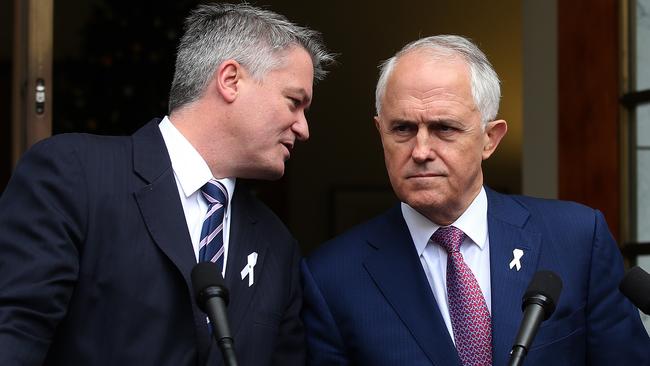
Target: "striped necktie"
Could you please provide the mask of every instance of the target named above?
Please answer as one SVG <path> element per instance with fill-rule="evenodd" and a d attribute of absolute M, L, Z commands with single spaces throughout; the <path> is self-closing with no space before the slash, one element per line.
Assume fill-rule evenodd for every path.
<path fill-rule="evenodd" d="M 468 265 L 466 264 L 460 251 L 460 247 L 465 236 L 463 231 L 453 226 L 439 228 L 432 236 L 431 240 L 439 244 L 448 252 L 447 269 L 447 286 L 448 304 L 454 337 L 456 347 L 463 366 L 487 366 L 492 365 L 492 351 L 491 318 L 486 302 L 476 279 Z"/>
<path fill-rule="evenodd" d="M 201 191 L 208 204 L 208 210 L 203 222 L 200 239 L 199 250 L 199 261 L 210 261 L 216 263 L 220 269 L 223 268 L 224 249 L 223 234 L 223 223 L 225 211 L 227 204 L 227 190 L 221 183 L 214 179 L 210 179 L 201 189 Z"/>

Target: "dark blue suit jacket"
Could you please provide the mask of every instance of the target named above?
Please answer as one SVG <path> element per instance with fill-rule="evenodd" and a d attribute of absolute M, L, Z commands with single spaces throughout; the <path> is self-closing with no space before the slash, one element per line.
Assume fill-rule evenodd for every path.
<path fill-rule="evenodd" d="M 22 159 L 0 200 L 0 365 L 221 365 L 221 356 L 209 335 L 205 316 L 195 305 L 191 288 L 190 273 L 196 261 L 168 154 L 155 119 L 130 137 L 107 137 L 79 134 L 59 135 L 37 144 Z M 225 281 L 230 290 L 229 318 L 240 365 L 298 365 L 304 363 L 304 332 L 299 316 L 301 301 L 298 248 L 294 239 L 275 215 L 238 184 L 232 203 L 230 248 Z M 248 278 L 241 280 L 240 273 L 252 251 L 258 253 L 254 285 L 248 288 Z"/>
<path fill-rule="evenodd" d="M 562 278 L 564 286 L 556 311 L 541 327 L 525 362 L 526 366 L 595 365 L 650 365 L 650 340 L 640 321 L 637 309 L 619 293 L 617 286 L 623 275 L 622 258 L 601 213 L 574 203 L 503 195 L 487 189 L 493 336 L 493 365 L 507 365 L 508 356 L 522 317 L 521 298 L 534 273 L 542 269 L 552 270 Z M 309 365 L 460 365 L 460 361 L 427 280 L 399 206 L 329 242 L 302 263 L 305 302 L 303 313 L 307 336 Z M 515 248 L 523 249 L 522 270 L 509 269 Z"/>

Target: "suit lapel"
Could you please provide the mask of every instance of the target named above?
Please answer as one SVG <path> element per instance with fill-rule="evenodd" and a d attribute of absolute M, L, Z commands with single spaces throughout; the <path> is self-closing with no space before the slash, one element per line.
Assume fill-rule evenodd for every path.
<path fill-rule="evenodd" d="M 136 171 L 148 184 L 135 193 L 135 197 L 148 230 L 153 238 L 155 243 L 181 273 L 189 288 L 191 288 L 190 273 L 196 261 L 192 248 L 191 241 L 184 217 L 184 213 L 167 151 L 156 123 L 150 123 L 137 132 L 133 137 L 134 145 L 134 166 Z"/>
<path fill-rule="evenodd" d="M 161 199 L 161 197 L 178 197 L 178 191 L 171 172 L 167 172 L 157 180 L 135 193 L 136 200 L 139 206 L 145 224 L 155 243 L 181 273 L 189 288 L 191 288 L 190 275 L 192 269 L 196 262 L 186 224 L 182 219 L 184 215 L 181 204 L 178 200 L 169 198 Z"/>
<path fill-rule="evenodd" d="M 257 219 L 252 216 L 250 198 L 244 187 L 238 185 L 233 198 L 230 228 L 229 250 L 225 280 L 230 292 L 231 303 L 228 308 L 228 312 L 232 334 L 236 335 L 239 330 L 257 288 L 256 284 L 263 275 L 264 264 L 267 252 L 268 242 L 257 229 Z M 254 267 L 254 275 L 255 283 L 249 287 L 248 276 L 242 281 L 241 272 L 248 262 L 248 256 L 254 252 L 258 254 L 257 261 Z"/>
<path fill-rule="evenodd" d="M 143 220 L 154 242 L 179 272 L 186 284 L 188 293 L 192 302 L 193 314 L 199 349 L 199 357 L 200 363 L 205 363 L 210 339 L 207 330 L 205 316 L 195 304 L 190 277 L 191 270 L 196 263 L 196 259 L 193 250 L 172 168 L 170 159 L 158 127 L 159 120 L 153 120 L 133 135 L 133 149 L 134 171 L 148 184 L 133 194 L 140 209 Z"/>
<path fill-rule="evenodd" d="M 364 261 L 364 266 L 386 299 L 390 304 L 433 364 L 441 366 L 446 365 L 460 365 L 456 350 L 452 342 L 431 290 L 411 237 L 398 205 L 387 214 L 387 221 L 384 225 L 378 226 L 377 230 L 369 240 L 371 246 L 377 250 Z"/>
<path fill-rule="evenodd" d="M 532 277 L 536 271 L 540 248 L 540 234 L 525 229 L 530 213 L 522 206 L 511 198 L 497 193 L 486 188 L 488 196 L 488 222 L 490 253 L 491 299 L 493 334 L 493 364 L 498 366 L 506 363 L 523 314 L 521 308 L 523 295 Z M 515 248 L 523 251 L 523 255 L 520 260 L 521 266 L 520 270 L 510 266 Z"/>
<path fill-rule="evenodd" d="M 229 250 L 227 261 L 225 282 L 230 294 L 230 302 L 227 307 L 227 311 L 231 334 L 236 339 L 257 288 L 256 283 L 260 280 L 267 252 L 268 243 L 256 227 L 257 220 L 251 212 L 251 199 L 245 187 L 238 183 L 231 206 L 231 211 Z M 258 254 L 257 260 L 254 270 L 255 282 L 252 286 L 248 287 L 248 276 L 245 280 L 241 280 L 241 271 L 248 262 L 248 255 L 254 252 Z M 215 342 L 210 342 L 208 365 L 222 365 L 222 357 Z M 237 343 L 234 348 L 237 349 Z"/>

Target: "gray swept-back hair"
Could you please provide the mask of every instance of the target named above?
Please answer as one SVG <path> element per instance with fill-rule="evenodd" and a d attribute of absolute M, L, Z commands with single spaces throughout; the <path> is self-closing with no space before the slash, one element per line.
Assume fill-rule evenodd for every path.
<path fill-rule="evenodd" d="M 261 81 L 267 72 L 283 63 L 284 51 L 294 46 L 299 46 L 305 49 L 311 56 L 314 68 L 314 76 L 316 80 L 322 79 L 326 73 L 324 67 L 333 62 L 334 56 L 327 51 L 318 32 L 292 23 L 282 15 L 245 4 L 221 4 L 214 3 L 201 5 L 192 11 L 185 21 L 185 32 L 180 41 L 178 48 L 174 74 L 169 97 L 169 112 L 197 100 L 203 93 L 218 66 L 226 60 L 233 59 L 240 63 L 256 79 Z"/>
<path fill-rule="evenodd" d="M 500 85 L 498 76 L 485 55 L 473 42 L 466 38 L 454 35 L 439 35 L 419 39 L 404 46 L 397 54 L 380 64 L 380 73 L 375 94 L 377 116 L 381 112 L 382 102 L 387 82 L 391 75 L 398 60 L 407 53 L 417 50 L 427 50 L 433 57 L 460 56 L 468 65 L 470 72 L 471 90 L 474 102 L 480 112 L 483 126 L 495 119 L 498 112 L 500 99 Z"/>

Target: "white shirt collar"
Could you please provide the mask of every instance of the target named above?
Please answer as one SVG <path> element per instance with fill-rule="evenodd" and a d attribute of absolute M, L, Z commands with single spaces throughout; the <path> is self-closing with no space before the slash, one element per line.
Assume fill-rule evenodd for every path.
<path fill-rule="evenodd" d="M 465 211 L 452 225 L 462 230 L 472 242 L 476 244 L 482 250 L 486 242 L 488 233 L 487 222 L 487 198 L 485 190 L 482 186 L 480 192 L 470 205 Z M 401 207 L 402 213 L 409 230 L 418 254 L 421 255 L 430 239 L 433 234 L 440 226 L 434 223 L 407 204 L 402 202 Z"/>
<path fill-rule="evenodd" d="M 166 115 L 158 125 L 168 150 L 174 173 L 181 187 L 186 198 L 194 194 L 206 183 L 213 178 L 210 168 L 202 157 L 192 145 L 172 123 Z M 227 188 L 229 203 L 231 200 L 234 192 L 236 180 L 235 178 L 217 179 Z"/>

